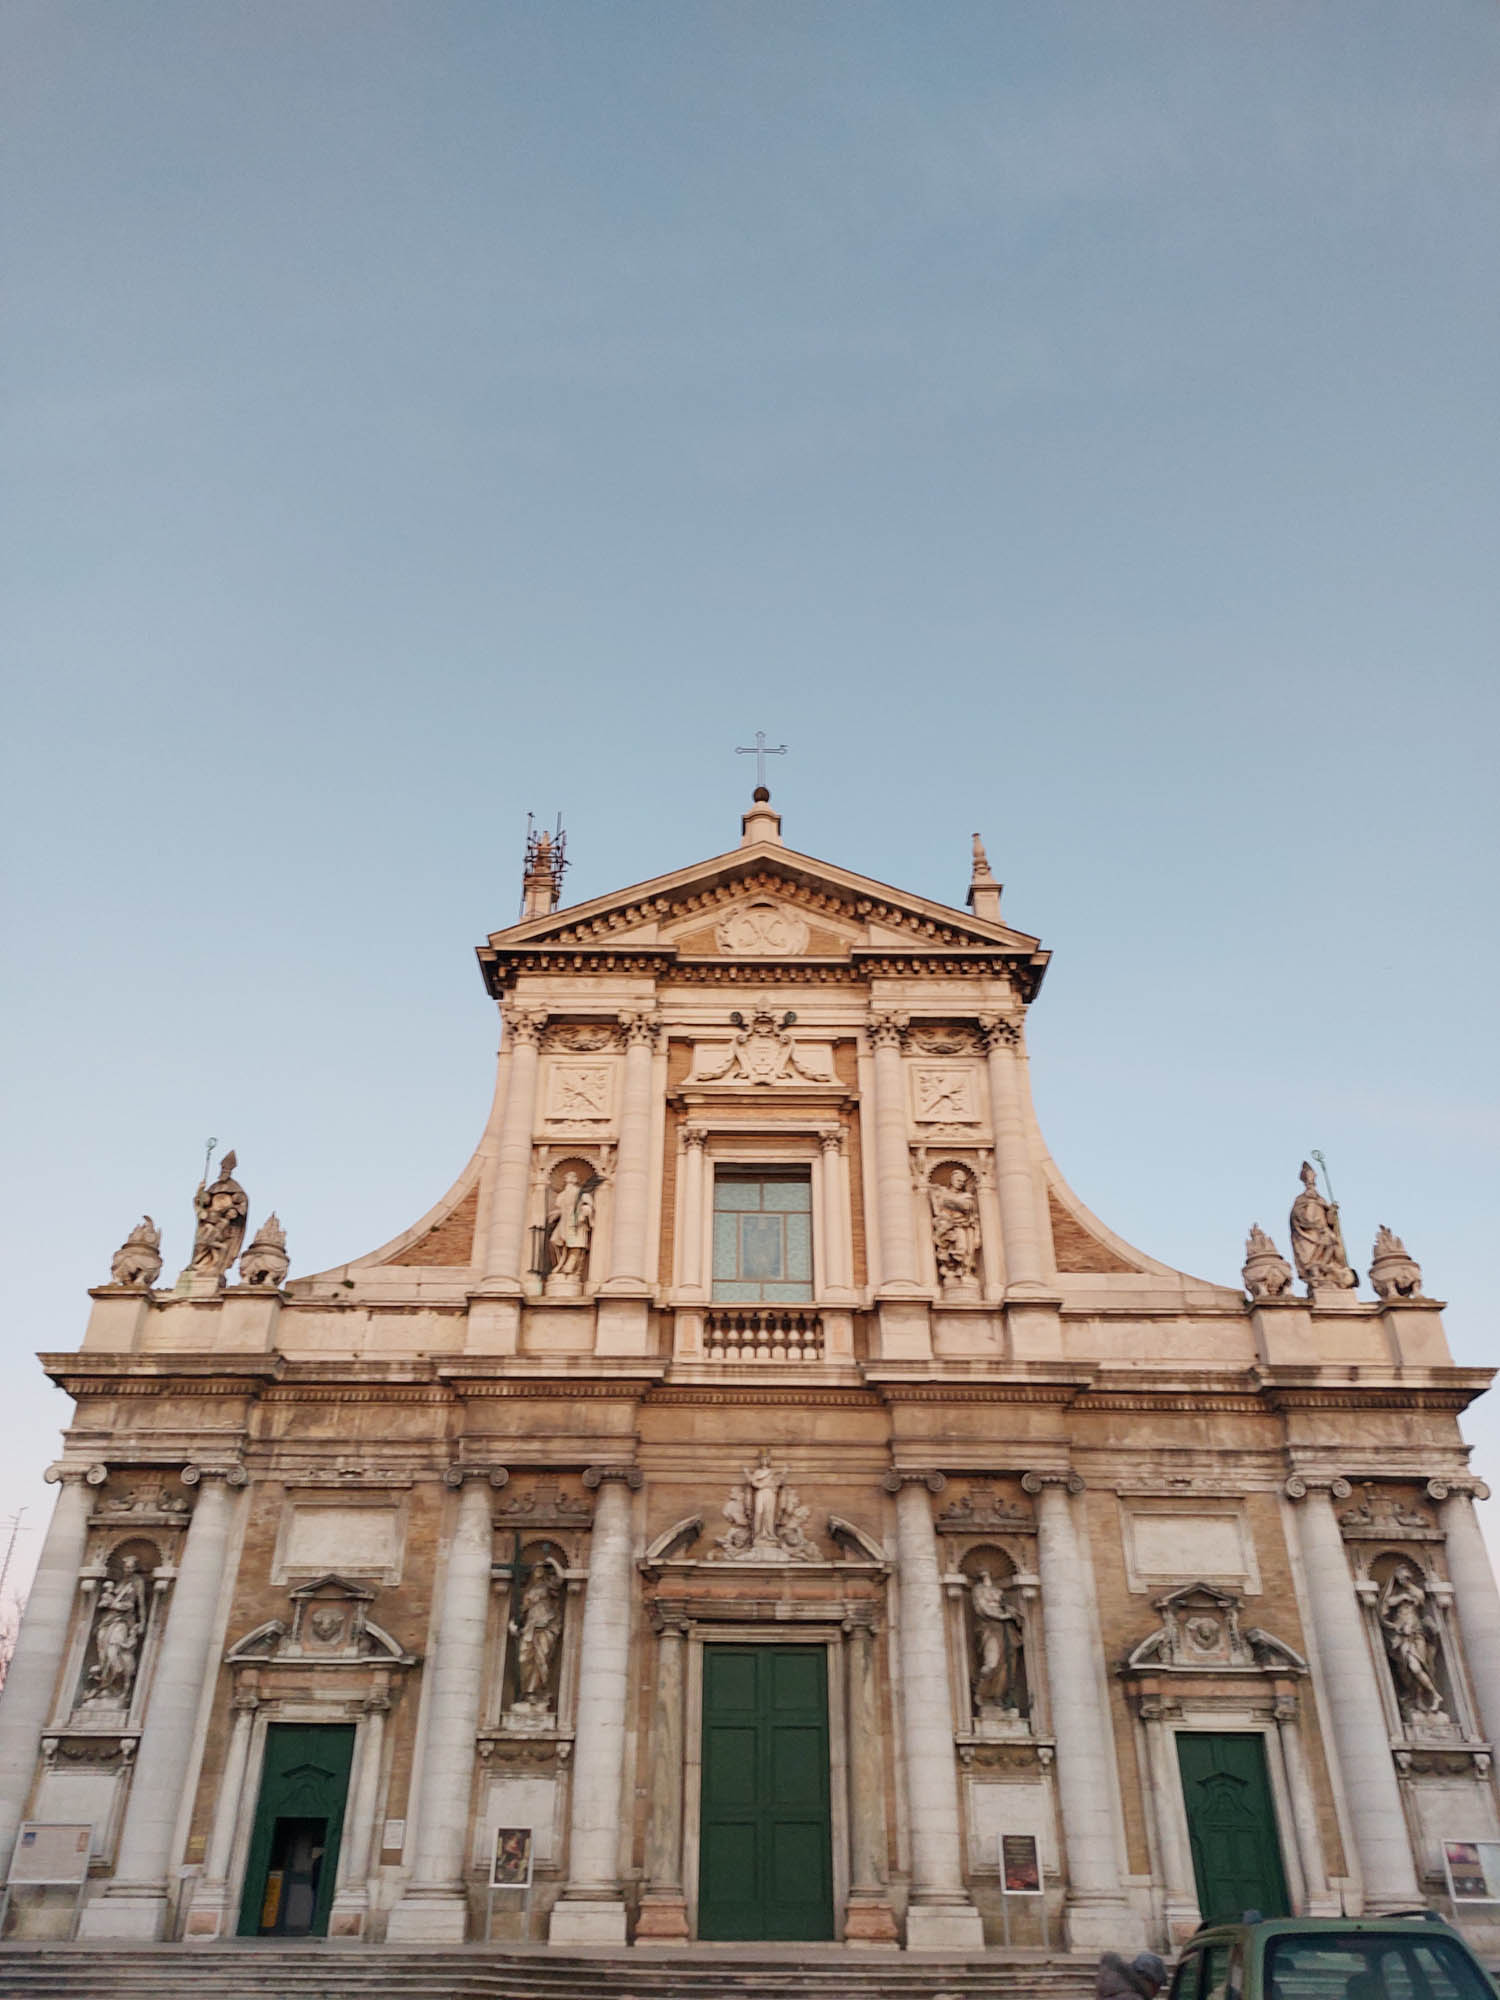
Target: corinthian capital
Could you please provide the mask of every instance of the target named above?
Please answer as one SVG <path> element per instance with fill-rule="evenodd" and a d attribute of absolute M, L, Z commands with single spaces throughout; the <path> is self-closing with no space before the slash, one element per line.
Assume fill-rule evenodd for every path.
<path fill-rule="evenodd" d="M 980 1033 L 986 1052 L 1019 1048 L 1022 1036 L 1022 1027 L 1020 1017 L 1007 1015 L 981 1015 L 978 1020 Z"/>
<path fill-rule="evenodd" d="M 509 1002 L 502 1010 L 502 1019 L 505 1037 L 514 1046 L 539 1046 L 548 1018 L 545 1009 L 525 1008 Z"/>
<path fill-rule="evenodd" d="M 619 1019 L 623 1039 L 626 1049 L 637 1046 L 654 1047 L 661 1024 L 655 1015 L 641 1011 L 620 1012 Z"/>
<path fill-rule="evenodd" d="M 909 1017 L 904 1012 L 884 1012 L 870 1016 L 869 1031 L 871 1045 L 876 1049 L 893 1048 L 899 1051 L 903 1045 Z"/>

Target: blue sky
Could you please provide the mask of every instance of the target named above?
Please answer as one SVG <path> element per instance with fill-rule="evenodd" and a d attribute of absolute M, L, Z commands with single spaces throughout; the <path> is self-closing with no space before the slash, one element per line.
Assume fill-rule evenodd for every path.
<path fill-rule="evenodd" d="M 144 1208 L 165 1224 L 169 1271 L 183 1262 L 204 1138 L 237 1147 L 255 1216 L 276 1205 L 302 1271 L 361 1253 L 419 1215 L 465 1160 L 487 1111 L 496 1031 L 470 948 L 516 912 L 526 811 L 566 816 L 577 900 L 732 845 L 756 727 L 793 746 L 774 777 L 791 844 L 931 895 L 961 899 L 971 830 L 984 830 L 1011 918 L 1056 950 L 1031 1033 L 1039 1108 L 1055 1155 L 1086 1202 L 1151 1253 L 1232 1282 L 1252 1219 L 1281 1239 L 1303 1154 L 1326 1151 L 1357 1263 L 1383 1221 L 1421 1258 L 1461 1360 L 1489 1363 L 1496 1199 L 1494 807 L 1500 16 L 1480 0 L 938 4 L 445 4 L 14 0 L 6 12 L 6 519 L 11 998 L 0 1512 L 43 1516 L 63 1399 L 38 1381 L 33 1350 L 74 1346 L 112 1250 Z M 1475 1416 L 1480 1461 L 1500 1488 L 1500 1417 Z"/>

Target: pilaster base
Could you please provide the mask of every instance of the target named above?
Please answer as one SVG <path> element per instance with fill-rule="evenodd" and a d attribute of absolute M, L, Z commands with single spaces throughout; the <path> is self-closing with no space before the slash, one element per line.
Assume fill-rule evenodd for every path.
<path fill-rule="evenodd" d="M 467 1896 L 460 1890 L 417 1889 L 408 1891 L 389 1913 L 386 1938 L 392 1942 L 422 1942 L 461 1943 L 466 1941 L 469 1915 Z"/>
<path fill-rule="evenodd" d="M 1165 1919 L 1169 1941 L 1174 1949 L 1188 1940 L 1203 1924 L 1197 1903 L 1178 1900 L 1169 1895 L 1166 1902 Z M 1340 1914 L 1335 1908 L 1334 1915 Z"/>
<path fill-rule="evenodd" d="M 908 1950 L 925 1949 L 981 1952 L 984 1947 L 983 1925 L 977 1908 L 965 1898 L 957 1898 L 950 1902 L 926 1902 L 909 1904 L 906 1917 L 906 1945 Z"/>
<path fill-rule="evenodd" d="M 364 1936 L 367 1928 L 368 1910 L 368 1896 L 364 1888 L 336 1893 L 330 1910 L 328 1934 L 330 1938 L 343 1937 L 348 1938 Z"/>
<path fill-rule="evenodd" d="M 1050 1299 L 1029 1299 L 1019 1296 L 1014 1289 L 1008 1291 L 1005 1303 L 1005 1319 L 1010 1358 L 1021 1360 L 1055 1360 L 1063 1357 L 1059 1301 L 1054 1297 Z"/>
<path fill-rule="evenodd" d="M 469 1297 L 464 1351 L 469 1354 L 515 1354 L 518 1348 L 522 1301 L 519 1294 L 512 1297 L 488 1294 Z"/>
<path fill-rule="evenodd" d="M 849 1945 L 883 1945 L 899 1943 L 899 1932 L 890 1904 L 879 1896 L 854 1893 L 850 1897 L 846 1910 L 842 1940 Z"/>
<path fill-rule="evenodd" d="M 548 1936 L 549 1944 L 624 1945 L 627 1940 L 625 1907 L 622 1900 L 602 1899 L 559 1900 L 552 1908 Z"/>
<path fill-rule="evenodd" d="M 877 1302 L 880 1360 L 932 1360 L 931 1316 L 928 1302 L 924 1299 L 881 1298 Z"/>
<path fill-rule="evenodd" d="M 1063 1921 L 1064 1937 L 1068 1949 L 1075 1951 L 1095 1951 L 1112 1950 L 1126 1956 L 1146 1947 L 1145 1927 L 1140 1913 L 1123 1899 L 1102 1898 L 1088 1901 L 1070 1901 L 1065 1908 Z"/>
<path fill-rule="evenodd" d="M 165 1889 L 146 1884 L 113 1886 L 86 1904 L 81 1913 L 77 1934 L 80 1939 L 98 1938 L 157 1942 L 164 1936 L 167 1905 Z"/>
<path fill-rule="evenodd" d="M 643 1896 L 635 1928 L 635 1943 L 646 1942 L 657 1945 L 688 1944 L 689 1936 L 685 1899 L 680 1893 L 647 1890 Z"/>
<path fill-rule="evenodd" d="M 597 1307 L 595 1350 L 597 1354 L 638 1356 L 648 1353 L 650 1301 L 643 1297 L 607 1297 L 601 1294 Z"/>
<path fill-rule="evenodd" d="M 222 1881 L 205 1883 L 199 1879 L 181 1935 L 187 1940 L 212 1940 L 224 1935 L 232 1928 L 229 1917 L 227 1884 Z"/>

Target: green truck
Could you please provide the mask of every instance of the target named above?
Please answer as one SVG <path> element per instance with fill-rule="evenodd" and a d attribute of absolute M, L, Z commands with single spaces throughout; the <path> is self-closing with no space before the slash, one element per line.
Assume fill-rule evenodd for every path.
<path fill-rule="evenodd" d="M 1432 1913 L 1417 1916 L 1358 1919 L 1284 1919 L 1206 1926 L 1184 1946 L 1170 1986 L 1168 2000 L 1497 2000 L 1497 1989 L 1459 1933 Z"/>

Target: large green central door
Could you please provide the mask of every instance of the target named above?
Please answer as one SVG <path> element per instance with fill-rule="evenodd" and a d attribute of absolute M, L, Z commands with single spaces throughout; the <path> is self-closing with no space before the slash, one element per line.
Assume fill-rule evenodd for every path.
<path fill-rule="evenodd" d="M 348 1790 L 355 1731 L 353 1724 L 307 1725 L 271 1724 L 267 1730 L 261 1778 L 241 1906 L 239 1935 L 305 1936 L 326 1934 Z"/>
<path fill-rule="evenodd" d="M 1260 1735 L 1180 1732 L 1177 1741 L 1201 1917 L 1205 1923 L 1238 1922 L 1246 1909 L 1257 1909 L 1265 1918 L 1290 1914 L 1263 1741 Z"/>
<path fill-rule="evenodd" d="M 832 1939 L 833 1933 L 826 1654 L 820 1645 L 704 1647 L 703 1761 L 698 1929 L 701 1939 Z"/>

